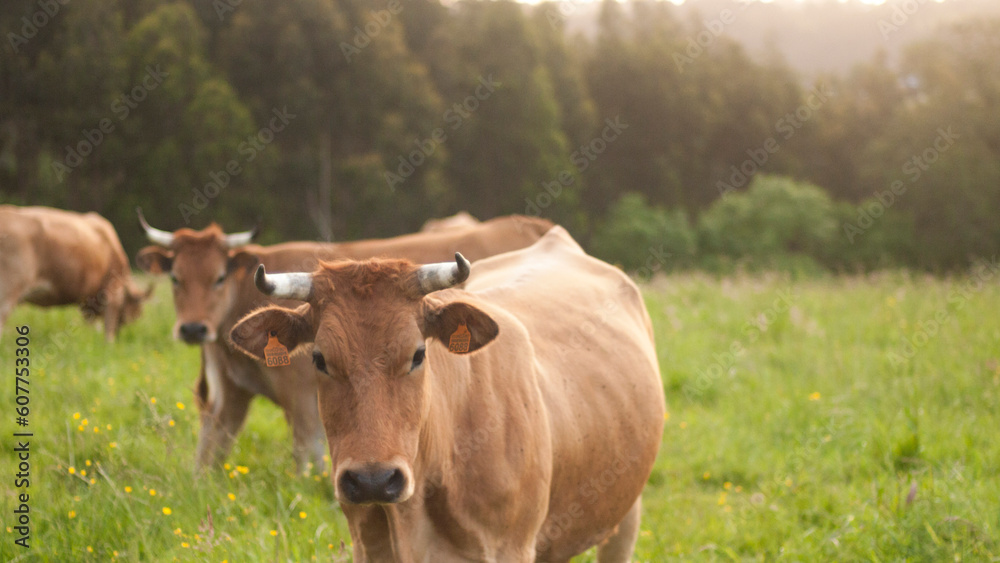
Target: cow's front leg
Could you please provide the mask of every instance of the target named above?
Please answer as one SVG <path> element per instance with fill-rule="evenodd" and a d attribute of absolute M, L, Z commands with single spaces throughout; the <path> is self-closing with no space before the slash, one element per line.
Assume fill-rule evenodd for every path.
<path fill-rule="evenodd" d="M 4 298 L 0 295 L 0 338 L 2 338 L 2 334 L 3 328 L 6 324 L 7 319 L 16 304 L 16 301 Z"/>
<path fill-rule="evenodd" d="M 286 417 L 292 429 L 294 443 L 293 453 L 299 473 L 305 473 L 309 471 L 309 463 L 313 464 L 312 469 L 318 473 L 322 473 L 325 467 L 324 456 L 327 450 L 327 442 L 325 432 L 320 418 L 317 395 L 317 389 L 314 381 L 310 380 L 294 388 L 296 392 L 289 398 L 289 402 L 283 405 Z"/>
<path fill-rule="evenodd" d="M 124 303 L 124 288 L 115 286 L 106 289 L 97 298 L 103 301 L 103 319 L 105 340 L 110 344 L 115 341 L 120 325 Z"/>
<path fill-rule="evenodd" d="M 195 391 L 197 403 L 200 411 L 201 425 L 196 455 L 196 468 L 200 469 L 219 464 L 226 458 L 247 416 L 253 394 L 237 386 L 224 372 L 224 367 L 215 359 L 215 355 L 202 347 L 202 370 Z"/>

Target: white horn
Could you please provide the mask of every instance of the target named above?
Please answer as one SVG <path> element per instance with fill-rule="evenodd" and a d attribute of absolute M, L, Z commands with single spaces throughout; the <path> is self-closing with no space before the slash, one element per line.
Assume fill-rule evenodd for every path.
<path fill-rule="evenodd" d="M 257 227 L 256 226 L 249 231 L 225 235 L 226 244 L 228 248 L 234 248 L 244 246 L 250 243 L 255 238 L 258 233 Z"/>
<path fill-rule="evenodd" d="M 140 207 L 137 207 L 136 210 L 140 223 L 145 232 L 147 237 L 152 243 L 166 247 L 168 247 L 172 244 L 174 237 L 172 233 L 154 228 L 149 225 L 145 219 Z"/>
<path fill-rule="evenodd" d="M 460 253 L 455 252 L 455 262 L 428 264 L 420 267 L 417 273 L 417 280 L 421 291 L 425 294 L 452 287 L 463 282 L 468 278 L 470 271 L 470 263 Z"/>
<path fill-rule="evenodd" d="M 256 271 L 254 280 L 257 288 L 260 292 L 272 297 L 307 301 L 312 293 L 312 273 L 289 273 L 267 274 L 264 265 L 260 264 Z"/>

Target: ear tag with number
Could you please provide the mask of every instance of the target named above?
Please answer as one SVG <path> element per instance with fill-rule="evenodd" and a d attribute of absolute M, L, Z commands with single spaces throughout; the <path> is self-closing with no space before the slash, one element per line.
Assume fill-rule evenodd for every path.
<path fill-rule="evenodd" d="M 276 333 L 272 331 L 268 337 L 268 342 L 264 349 L 265 362 L 268 367 L 277 367 L 290 365 L 291 363 L 287 348 L 278 341 Z"/>
<path fill-rule="evenodd" d="M 471 334 L 468 330 L 465 323 L 459 325 L 455 332 L 451 336 L 449 342 L 449 351 L 456 353 L 466 353 L 469 351 L 471 339 Z"/>

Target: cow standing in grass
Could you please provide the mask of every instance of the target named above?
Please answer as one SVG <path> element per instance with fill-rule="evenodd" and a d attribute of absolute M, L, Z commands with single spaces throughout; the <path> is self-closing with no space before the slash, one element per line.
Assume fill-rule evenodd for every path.
<path fill-rule="evenodd" d="M 260 266 L 255 283 L 264 294 L 306 302 L 294 308 L 271 306 L 248 315 L 230 332 L 234 345 L 258 361 L 285 348 L 295 356 L 311 358 L 319 375 L 319 404 L 333 462 L 335 491 L 351 530 L 355 561 L 438 562 L 466 561 L 563 562 L 597 544 L 600 563 L 629 561 L 640 525 L 640 497 L 660 445 L 665 407 L 650 319 L 637 286 L 620 271 L 585 254 L 563 229 L 555 227 L 532 247 L 481 261 L 472 266 L 458 253 L 454 262 L 421 266 L 400 259 L 324 263 L 313 273 L 269 274 Z"/>
<path fill-rule="evenodd" d="M 142 304 L 152 292 L 152 285 L 144 292 L 138 289 L 133 282 L 128 259 L 112 224 L 96 213 L 83 214 L 44 207 L 21 207 L 2 205 L 0 209 L 0 331 L 14 306 L 22 302 L 43 306 L 79 305 L 87 319 L 103 318 L 105 339 L 111 343 L 122 326 L 136 319 L 141 314 Z"/>
<path fill-rule="evenodd" d="M 268 246 L 250 245 L 254 232 L 226 234 L 215 223 L 200 231 L 183 229 L 171 233 L 151 227 L 140 214 L 140 222 L 153 245 L 140 251 L 136 261 L 145 272 L 169 274 L 172 282 L 177 321 L 172 332 L 175 338 L 202 348 L 201 372 L 194 389 L 201 416 L 201 428 L 196 456 L 198 468 L 224 460 L 244 422 L 252 399 L 261 394 L 282 408 L 293 432 L 294 454 L 300 471 L 311 463 L 322 468 L 326 442 L 317 408 L 315 371 L 309 359 L 293 358 L 288 366 L 266 367 L 235 351 L 225 337 L 240 318 L 255 309 L 276 301 L 260 294 L 253 286 L 252 273 L 259 263 L 276 272 L 311 270 L 322 260 L 389 256 L 430 263 L 447 259 L 462 247 L 480 258 L 530 245 L 553 225 L 542 219 L 515 216 L 498 218 L 477 225 L 435 233 L 422 233 L 380 240 L 368 240 L 340 243 L 292 242 Z"/>

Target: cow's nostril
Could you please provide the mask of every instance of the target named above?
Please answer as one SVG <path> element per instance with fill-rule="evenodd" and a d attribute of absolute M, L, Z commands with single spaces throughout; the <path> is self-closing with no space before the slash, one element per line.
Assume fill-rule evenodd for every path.
<path fill-rule="evenodd" d="M 394 469 L 391 474 L 384 487 L 384 492 L 387 498 L 387 502 L 393 502 L 399 498 L 406 486 L 406 480 L 403 472 L 399 469 Z"/>
<path fill-rule="evenodd" d="M 402 471 L 397 468 L 357 471 L 344 471 L 340 478 L 338 483 L 341 493 L 349 502 L 357 504 L 368 503 L 389 503 L 396 502 L 406 487 L 406 479 Z"/>
<path fill-rule="evenodd" d="M 362 486 L 356 473 L 352 471 L 345 471 L 342 475 L 339 481 L 339 486 L 343 495 L 353 503 L 364 502 L 360 500 L 362 496 Z"/>
<path fill-rule="evenodd" d="M 205 324 L 198 322 L 191 322 L 182 324 L 179 331 L 183 340 L 188 343 L 199 343 L 204 342 L 208 329 Z"/>

